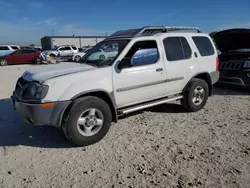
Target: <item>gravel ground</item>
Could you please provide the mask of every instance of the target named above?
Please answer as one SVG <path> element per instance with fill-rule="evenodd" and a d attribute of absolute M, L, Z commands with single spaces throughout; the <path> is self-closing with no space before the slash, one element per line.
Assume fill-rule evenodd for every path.
<path fill-rule="evenodd" d="M 216 88 L 214 94 L 209 100 L 204 109 L 196 113 L 185 113 L 178 103 L 167 104 L 145 110 L 122 119 L 111 127 L 110 131 L 103 140 L 93 145 L 83 148 L 75 148 L 70 145 L 59 130 L 51 127 L 37 127 L 28 125 L 14 112 L 8 99 L 12 92 L 17 79 L 31 65 L 14 66 L 0 67 L 0 172 L 0 183 L 1 187 L 92 187 L 173 187 L 180 188 L 189 187 L 234 188 L 250 188 L 250 94 L 242 91 Z"/>

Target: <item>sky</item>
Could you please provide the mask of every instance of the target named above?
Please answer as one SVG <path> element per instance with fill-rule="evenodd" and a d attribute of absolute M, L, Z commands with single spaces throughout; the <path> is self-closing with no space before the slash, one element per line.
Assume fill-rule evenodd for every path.
<path fill-rule="evenodd" d="M 250 28 L 250 0 L 227 0 L 223 1 L 209 0 L 174 0 L 170 1 L 166 0 L 69 0 L 0 0 L 0 44 L 15 44 L 28 45 L 33 44 L 40 45 L 40 39 L 44 36 L 53 35 L 89 35 L 109 35 L 118 30 L 124 29 L 137 28 L 150 25 L 154 26 L 158 25 L 175 26 L 193 26 L 198 27 L 204 32 L 208 33 L 217 30 L 221 30 L 231 28 Z"/>

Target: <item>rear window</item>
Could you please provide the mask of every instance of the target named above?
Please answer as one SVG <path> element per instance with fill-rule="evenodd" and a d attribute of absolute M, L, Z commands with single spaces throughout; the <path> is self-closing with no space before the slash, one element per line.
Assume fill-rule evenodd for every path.
<path fill-rule="evenodd" d="M 209 56 L 214 55 L 215 52 L 212 44 L 210 40 L 209 39 L 209 38 L 201 36 L 195 36 L 197 37 L 192 37 L 193 40 L 195 44 L 198 49 L 199 52 L 201 56 Z"/>
<path fill-rule="evenodd" d="M 1 51 L 5 50 L 9 50 L 10 49 L 6 46 L 0 46 L 0 50 L 3 50 Z"/>
<path fill-rule="evenodd" d="M 16 46 L 12 46 L 10 47 L 14 50 L 20 49 Z"/>
<path fill-rule="evenodd" d="M 72 45 L 73 50 L 77 50 L 77 48 L 73 46 Z"/>

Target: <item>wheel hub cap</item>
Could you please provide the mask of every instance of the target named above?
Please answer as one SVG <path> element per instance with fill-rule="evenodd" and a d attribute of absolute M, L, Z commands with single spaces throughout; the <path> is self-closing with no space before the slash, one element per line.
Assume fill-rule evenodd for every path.
<path fill-rule="evenodd" d="M 104 119 L 102 112 L 100 110 L 92 108 L 93 109 L 89 109 L 83 112 L 78 119 L 77 126 L 77 128 L 80 134 L 81 134 L 84 136 L 92 136 L 99 132 L 103 125 Z"/>
<path fill-rule="evenodd" d="M 195 105 L 199 105 L 203 102 L 205 95 L 205 89 L 204 91 L 203 87 L 199 86 L 197 87 L 196 87 L 193 93 L 193 98 L 192 100 Z"/>

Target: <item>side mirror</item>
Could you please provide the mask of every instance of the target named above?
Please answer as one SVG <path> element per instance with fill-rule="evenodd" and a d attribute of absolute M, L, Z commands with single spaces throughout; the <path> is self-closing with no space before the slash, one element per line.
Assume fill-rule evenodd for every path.
<path fill-rule="evenodd" d="M 132 62 L 130 58 L 123 58 L 118 65 L 118 69 L 120 69 L 132 67 Z"/>

